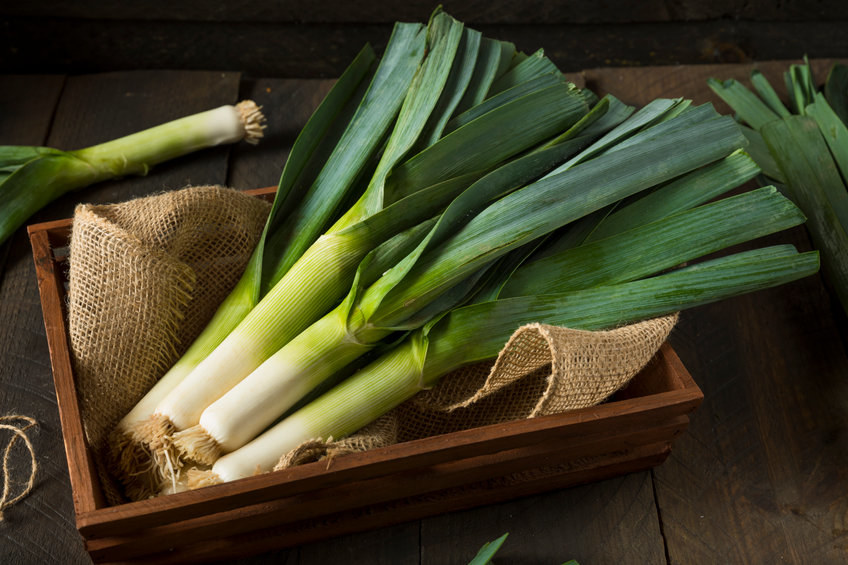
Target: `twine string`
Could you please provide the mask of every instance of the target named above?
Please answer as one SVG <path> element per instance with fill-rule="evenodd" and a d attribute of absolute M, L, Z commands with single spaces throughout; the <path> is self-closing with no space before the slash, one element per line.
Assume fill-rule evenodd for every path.
<path fill-rule="evenodd" d="M 26 432 L 31 428 L 38 425 L 35 419 L 27 416 L 17 415 L 7 415 L 0 417 L 0 430 L 8 430 L 13 434 L 11 439 L 3 451 L 2 463 L 3 485 L 2 495 L 0 495 L 0 522 L 4 521 L 4 511 L 21 500 L 30 493 L 33 487 L 37 470 L 37 463 L 33 446 Z M 16 496 L 10 498 L 12 490 L 11 469 L 11 457 L 12 449 L 18 440 L 23 441 L 29 453 L 31 464 L 29 477 L 23 490 Z M 6 422 L 23 422 L 24 425 L 12 423 Z"/>

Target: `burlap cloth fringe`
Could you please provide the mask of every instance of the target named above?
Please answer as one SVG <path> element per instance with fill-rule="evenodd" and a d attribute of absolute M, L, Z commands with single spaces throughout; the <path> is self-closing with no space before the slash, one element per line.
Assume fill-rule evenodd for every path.
<path fill-rule="evenodd" d="M 68 307 L 69 338 L 86 434 L 98 462 L 103 462 L 108 433 L 191 343 L 238 280 L 260 235 L 270 206 L 267 202 L 230 189 L 208 186 L 174 191 L 113 205 L 81 205 L 76 208 L 70 245 Z M 99 470 L 108 501 L 117 504 L 122 498 L 101 464 Z"/>
<path fill-rule="evenodd" d="M 601 403 L 627 384 L 651 359 L 668 336 L 679 317 L 675 314 L 606 331 L 583 331 L 541 324 L 529 324 L 518 329 L 503 348 L 495 362 L 471 365 L 447 375 L 432 389 L 419 394 L 354 435 L 335 441 L 310 440 L 281 457 L 276 470 L 344 454 L 480 426 L 558 413 Z"/>

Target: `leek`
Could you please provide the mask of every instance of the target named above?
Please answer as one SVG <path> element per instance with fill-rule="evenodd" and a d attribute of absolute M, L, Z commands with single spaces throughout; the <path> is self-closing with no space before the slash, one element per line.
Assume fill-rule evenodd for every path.
<path fill-rule="evenodd" d="M 133 174 L 146 175 L 154 165 L 205 148 L 243 140 L 255 144 L 262 137 L 265 119 L 258 106 L 252 101 L 246 100 L 234 106 L 224 106 L 173 121 L 117 139 L 79 150 L 67 151 L 46 147 L 0 146 L 0 245 L 34 213 L 63 194 L 105 180 Z"/>

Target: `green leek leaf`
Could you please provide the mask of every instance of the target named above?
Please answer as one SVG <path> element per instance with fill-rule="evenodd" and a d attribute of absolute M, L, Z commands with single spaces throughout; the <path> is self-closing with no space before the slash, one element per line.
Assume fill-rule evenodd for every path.
<path fill-rule="evenodd" d="M 731 246 L 798 225 L 806 220 L 800 210 L 772 187 L 765 187 L 669 216 L 529 263 L 520 268 L 507 283 L 501 295 L 505 297 L 547 293 L 559 293 L 643 278 Z"/>
<path fill-rule="evenodd" d="M 822 266 L 844 308 L 848 309 L 848 221 L 848 193 L 816 122 L 809 116 L 792 116 L 766 125 L 762 132 L 765 141 L 783 171 L 791 197 L 808 217 L 808 226 L 815 247 L 822 252 Z"/>
<path fill-rule="evenodd" d="M 559 69 L 544 55 L 544 50 L 541 49 L 536 52 L 514 66 L 498 78 L 492 85 L 487 94 L 488 99 L 510 88 L 542 75 L 552 73 L 559 73 Z"/>
<path fill-rule="evenodd" d="M 759 130 L 763 125 L 779 118 L 777 114 L 739 82 L 733 79 L 722 81 L 710 79 L 706 82 L 714 92 L 735 111 L 740 119 L 754 129 Z"/>
<path fill-rule="evenodd" d="M 751 74 L 751 82 L 761 99 L 768 105 L 771 110 L 781 117 L 785 117 L 791 115 L 789 111 L 782 102 L 774 89 L 766 77 L 759 70 L 754 70 Z"/>
<path fill-rule="evenodd" d="M 848 128 L 831 107 L 821 93 L 816 93 L 815 102 L 807 106 L 806 114 L 815 120 L 841 173 L 844 185 L 848 185 Z"/>
<path fill-rule="evenodd" d="M 831 69 L 826 80 L 824 91 L 826 99 L 843 123 L 848 124 L 848 66 L 840 63 L 835 63 Z"/>

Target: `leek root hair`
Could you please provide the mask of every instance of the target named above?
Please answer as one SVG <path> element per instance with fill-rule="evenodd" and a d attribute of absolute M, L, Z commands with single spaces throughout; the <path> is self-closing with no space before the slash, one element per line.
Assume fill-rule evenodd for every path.
<path fill-rule="evenodd" d="M 265 124 L 265 118 L 261 111 L 261 107 L 251 100 L 246 100 L 238 103 L 235 107 L 239 114 L 241 122 L 245 132 L 244 141 L 255 146 L 264 135 L 264 130 L 267 126 Z"/>
<path fill-rule="evenodd" d="M 195 489 L 222 483 L 223 482 L 217 474 L 211 470 L 190 469 L 187 473 L 187 482 L 189 489 Z"/>
<path fill-rule="evenodd" d="M 173 446 L 182 457 L 201 464 L 212 465 L 223 453 L 223 447 L 200 425 L 196 425 L 174 434 L 173 437 Z"/>

